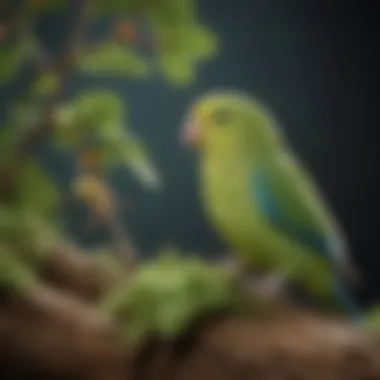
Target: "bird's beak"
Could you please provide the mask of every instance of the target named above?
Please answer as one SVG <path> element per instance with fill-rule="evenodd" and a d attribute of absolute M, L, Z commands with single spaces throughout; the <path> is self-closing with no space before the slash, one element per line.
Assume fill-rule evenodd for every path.
<path fill-rule="evenodd" d="M 199 147 L 201 143 L 201 129 L 199 124 L 195 118 L 193 117 L 188 117 L 186 121 L 184 123 L 181 129 L 180 138 L 181 142 L 184 146 L 191 147 Z"/>

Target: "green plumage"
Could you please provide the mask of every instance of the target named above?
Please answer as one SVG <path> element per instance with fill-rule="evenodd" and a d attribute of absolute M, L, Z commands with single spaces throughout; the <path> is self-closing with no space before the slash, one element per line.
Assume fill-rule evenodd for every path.
<path fill-rule="evenodd" d="M 288 277 L 314 295 L 324 299 L 337 299 L 338 279 L 342 274 L 350 276 L 354 273 L 349 263 L 345 243 L 338 226 L 315 184 L 305 170 L 294 156 L 279 130 L 273 117 L 264 107 L 255 100 L 245 95 L 225 92 L 206 95 L 193 105 L 189 118 L 191 124 L 188 128 L 196 129 L 197 143 L 200 163 L 199 182 L 201 199 L 207 216 L 214 227 L 241 259 L 253 267 L 278 272 Z"/>

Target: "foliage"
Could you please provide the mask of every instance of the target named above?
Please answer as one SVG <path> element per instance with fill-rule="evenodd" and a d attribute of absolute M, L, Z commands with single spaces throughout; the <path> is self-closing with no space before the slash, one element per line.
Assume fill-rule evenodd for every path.
<path fill-rule="evenodd" d="M 48 71 L 38 74 L 32 84 L 32 92 L 36 97 L 40 97 L 47 96 L 51 94 L 56 92 L 59 86 L 59 80 L 55 72 Z"/>
<path fill-rule="evenodd" d="M 76 179 L 85 174 L 106 178 L 107 170 L 117 165 L 127 168 L 146 190 L 162 188 L 162 180 L 147 146 L 128 125 L 128 109 L 125 103 L 111 88 L 82 91 L 63 102 L 62 95 L 71 74 L 94 76 L 117 76 L 123 79 L 148 79 L 160 73 L 169 83 L 182 86 L 192 83 L 199 64 L 213 57 L 217 49 L 217 41 L 212 32 L 198 22 L 193 0 L 106 0 L 69 2 L 61 0 L 25 0 L 17 15 L 23 22 L 8 20 L 6 25 L 0 25 L 0 84 L 10 83 L 28 62 L 37 67 L 35 76 L 23 93 L 21 99 L 10 108 L 8 118 L 0 130 L 0 171 L 10 175 L 12 194 L 10 200 L 0 194 L 0 286 L 22 290 L 30 284 L 41 263 L 61 237 L 56 219 L 61 203 L 61 195 L 54 182 L 31 152 L 28 143 L 39 137 L 38 144 L 47 134 L 38 135 L 38 131 L 49 132 L 54 148 L 65 150 L 74 155 L 78 169 Z M 133 312 L 133 320 L 126 332 L 134 339 L 139 339 L 154 331 L 169 338 L 188 326 L 192 320 L 205 312 L 232 306 L 236 300 L 234 283 L 218 270 L 196 258 L 181 259 L 178 252 L 163 252 L 156 262 L 141 264 L 136 271 L 130 286 L 125 286 L 106 297 L 101 307 L 117 317 L 127 311 Z M 112 21 L 109 33 L 89 46 L 85 44 L 69 47 L 58 59 L 47 57 L 34 33 L 36 17 L 45 12 L 64 10 L 70 4 L 87 6 L 88 25 L 99 19 Z M 109 247 L 95 253 L 95 259 L 113 268 L 119 266 L 112 258 Z M 19 161 L 20 146 L 28 150 Z M 86 36 L 73 36 L 80 41 L 86 41 Z M 15 172 L 7 173 L 7 168 L 18 168 Z"/>
<path fill-rule="evenodd" d="M 43 169 L 44 168 L 35 161 L 37 160 L 29 160 L 16 177 L 15 196 L 14 202 L 22 209 L 32 214 L 49 217 L 53 215 L 59 208 L 61 200 L 60 194 L 57 187 L 53 181 Z"/>
<path fill-rule="evenodd" d="M 34 275 L 31 269 L 21 261 L 17 257 L 14 252 L 12 248 L 4 244 L 0 244 L 0 288 L 20 292 L 26 290 L 35 279 Z"/>
<path fill-rule="evenodd" d="M 32 51 L 31 41 L 27 39 L 19 41 L 17 40 L 7 43 L 0 43 L 0 84 L 7 83 L 8 81 L 13 79 L 15 75 L 19 72 L 24 63 L 26 62 Z"/>
<path fill-rule="evenodd" d="M 158 259 L 154 261 L 145 263 L 139 266 L 131 279 L 114 293 L 107 296 L 102 305 L 103 309 L 115 317 L 122 320 L 128 315 L 125 332 L 129 339 L 138 343 L 150 334 L 158 335 L 164 338 L 171 338 L 188 328 L 193 321 L 206 313 L 234 307 L 238 299 L 236 284 L 225 272 L 195 257 L 181 257 L 178 251 L 171 249 L 165 249 L 158 254 Z"/>
<path fill-rule="evenodd" d="M 103 90 L 85 92 L 57 110 L 54 139 L 58 147 L 94 152 L 100 165 L 104 170 L 113 165 L 122 165 L 128 167 L 142 185 L 147 189 L 158 189 L 161 185 L 161 179 L 149 152 L 137 135 L 124 126 L 126 108 L 119 97 L 109 91 Z"/>
<path fill-rule="evenodd" d="M 162 27 L 159 23 L 156 32 L 158 34 L 159 48 L 158 63 L 161 71 L 168 80 L 176 84 L 188 85 L 193 79 L 193 74 L 199 62 L 205 59 L 211 58 L 216 52 L 216 41 L 211 31 L 199 25 L 179 25 L 175 27 Z"/>
<path fill-rule="evenodd" d="M 79 69 L 90 74 L 103 74 L 111 76 L 130 76 L 138 78 L 147 76 L 150 72 L 150 68 L 147 62 L 140 56 L 138 52 L 128 49 L 114 41 L 107 41 L 101 43 L 94 49 L 86 54 L 79 62 Z"/>
<path fill-rule="evenodd" d="M 121 99 L 116 95 L 110 91 L 104 90 L 95 90 L 93 91 L 87 91 L 83 92 L 71 101 L 57 109 L 56 118 L 55 138 L 58 143 L 71 149 L 77 149 L 88 140 L 102 139 L 103 131 L 122 132 L 124 111 Z"/>
<path fill-rule="evenodd" d="M 27 209 L 21 209 L 16 207 L 0 205 L 0 240 L 1 244 L 7 247 L 23 262 L 30 266 L 34 267 L 38 266 L 45 257 L 57 243 L 59 235 L 55 228 L 45 218 L 41 217 L 36 213 Z"/>
<path fill-rule="evenodd" d="M 117 15 L 119 19 L 113 28 L 113 38 L 100 40 L 97 44 L 79 54 L 76 69 L 83 73 L 93 75 L 108 75 L 135 78 L 147 77 L 158 71 L 170 82 L 177 85 L 187 85 L 193 81 L 198 64 L 215 56 L 218 47 L 217 41 L 212 31 L 197 22 L 195 8 L 195 0 L 147 0 L 143 1 L 131 0 L 126 1 L 116 0 L 100 0 L 89 5 L 95 8 L 94 14 L 98 17 L 113 17 Z M 28 33 L 21 33 L 17 39 L 8 44 L 0 43 L 0 81 L 11 80 L 20 69 L 21 64 L 28 58 L 32 58 L 39 52 L 38 41 L 33 39 Z M 32 22 L 37 14 L 45 12 L 60 10 L 67 6 L 67 2 L 60 0 L 28 0 L 27 3 L 25 24 Z M 148 25 L 149 33 L 145 32 Z"/>

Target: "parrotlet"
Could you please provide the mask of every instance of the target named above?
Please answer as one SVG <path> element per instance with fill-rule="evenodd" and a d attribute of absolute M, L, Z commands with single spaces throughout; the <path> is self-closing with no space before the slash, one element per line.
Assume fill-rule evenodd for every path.
<path fill-rule="evenodd" d="M 251 268 L 277 273 L 318 299 L 336 306 L 354 320 L 361 321 L 361 309 L 347 291 L 347 279 L 356 281 L 361 278 L 350 259 L 346 238 L 314 180 L 292 150 L 272 113 L 255 97 L 236 91 L 212 91 L 192 102 L 180 132 L 182 142 L 196 150 L 199 161 L 199 184 L 200 196 L 205 212 L 214 228 L 245 265 Z"/>

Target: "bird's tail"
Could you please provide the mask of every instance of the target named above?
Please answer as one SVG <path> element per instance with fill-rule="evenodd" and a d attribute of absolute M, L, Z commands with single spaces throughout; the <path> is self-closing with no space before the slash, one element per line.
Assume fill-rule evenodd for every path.
<path fill-rule="evenodd" d="M 376 303 L 368 308 L 365 312 L 364 318 L 366 327 L 367 327 L 373 332 L 377 334 L 380 334 L 380 303 L 376 301 Z"/>
<path fill-rule="evenodd" d="M 351 296 L 345 287 L 340 279 L 336 278 L 333 284 L 333 291 L 335 298 L 343 312 L 345 312 L 348 316 L 351 319 L 355 322 L 362 322 L 363 317 L 363 313 L 361 308 Z"/>

